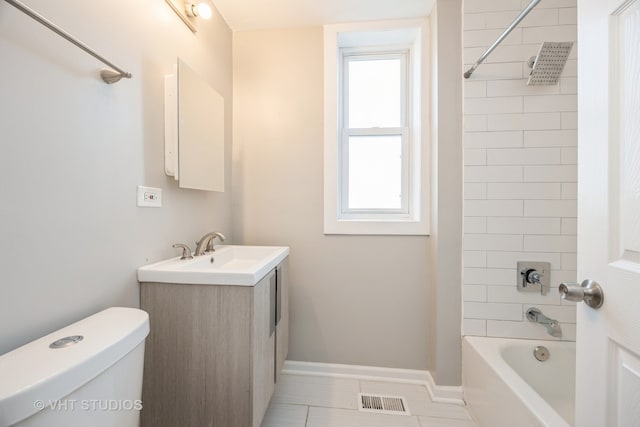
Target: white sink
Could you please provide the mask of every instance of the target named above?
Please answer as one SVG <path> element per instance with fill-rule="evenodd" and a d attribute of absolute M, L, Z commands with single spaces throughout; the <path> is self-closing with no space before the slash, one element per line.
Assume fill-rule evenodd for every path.
<path fill-rule="evenodd" d="M 137 273 L 139 282 L 155 282 L 184 284 L 253 286 L 269 272 L 285 259 L 289 252 L 289 247 L 219 245 L 215 247 L 215 251 L 189 260 L 182 260 L 178 257 L 162 261 L 138 268 Z"/>

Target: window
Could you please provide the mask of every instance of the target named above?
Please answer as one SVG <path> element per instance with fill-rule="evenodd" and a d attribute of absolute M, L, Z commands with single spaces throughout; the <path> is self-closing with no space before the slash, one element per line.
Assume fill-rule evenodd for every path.
<path fill-rule="evenodd" d="M 424 133 L 422 126 L 424 112 L 422 106 L 423 72 L 421 44 L 423 22 L 385 24 L 392 28 L 366 29 L 367 24 L 325 26 L 325 234 L 427 234 L 427 170 L 428 150 L 421 137 Z"/>
<path fill-rule="evenodd" d="M 372 218 L 382 215 L 386 217 L 406 217 L 409 212 L 408 187 L 409 133 L 407 125 L 407 102 L 409 98 L 407 72 L 408 50 L 384 52 L 363 52 L 359 50 L 341 49 L 341 98 L 339 147 L 340 216 L 345 219 Z"/>

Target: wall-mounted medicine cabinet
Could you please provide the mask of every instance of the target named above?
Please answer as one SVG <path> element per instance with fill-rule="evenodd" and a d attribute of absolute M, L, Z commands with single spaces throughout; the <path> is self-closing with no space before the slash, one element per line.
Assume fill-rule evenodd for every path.
<path fill-rule="evenodd" d="M 172 176 L 178 181 L 181 188 L 186 188 L 210 191 L 224 191 L 224 177 L 225 173 L 224 144 L 225 129 L 224 124 L 224 98 L 183 61 L 178 58 L 176 74 L 165 76 L 165 171 L 167 175 Z"/>

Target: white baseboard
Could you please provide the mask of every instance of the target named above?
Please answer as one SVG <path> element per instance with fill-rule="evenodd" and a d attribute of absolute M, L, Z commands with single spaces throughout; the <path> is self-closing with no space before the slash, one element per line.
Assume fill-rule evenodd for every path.
<path fill-rule="evenodd" d="M 282 372 L 287 374 L 332 377 L 337 378 L 348 378 L 362 380 L 403 383 L 424 385 L 427 389 L 431 398 L 435 402 L 464 405 L 462 386 L 442 386 L 436 385 L 430 372 L 425 370 L 413 370 L 353 365 L 333 364 L 295 361 L 286 360 Z"/>
<path fill-rule="evenodd" d="M 465 405 L 464 399 L 463 388 L 462 386 L 444 386 L 436 384 L 430 372 L 427 371 L 428 376 L 427 383 L 425 384 L 432 400 L 435 402 L 445 403 L 461 405 Z"/>

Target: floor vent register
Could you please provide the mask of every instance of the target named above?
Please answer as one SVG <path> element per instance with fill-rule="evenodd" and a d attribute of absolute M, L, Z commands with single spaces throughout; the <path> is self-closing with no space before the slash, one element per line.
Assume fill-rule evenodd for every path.
<path fill-rule="evenodd" d="M 399 396 L 392 396 L 360 393 L 358 395 L 359 408 L 358 406 L 359 411 L 372 412 L 380 414 L 403 415 L 410 415 L 407 403 L 406 398 Z"/>

